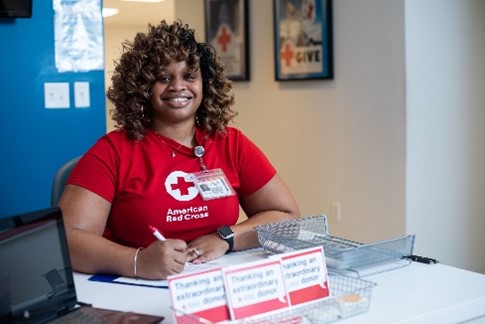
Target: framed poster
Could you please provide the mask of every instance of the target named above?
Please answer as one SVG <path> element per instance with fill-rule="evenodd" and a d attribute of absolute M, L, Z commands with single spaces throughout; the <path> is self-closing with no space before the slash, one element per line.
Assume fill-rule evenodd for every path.
<path fill-rule="evenodd" d="M 249 62 L 248 23 L 248 0 L 205 0 L 205 32 L 206 42 L 212 45 L 216 50 L 221 59 L 225 65 L 225 72 L 229 79 L 236 81 L 246 81 L 250 79 L 249 74 Z"/>
<path fill-rule="evenodd" d="M 333 49 L 332 26 L 332 0 L 274 0 L 274 35 L 275 79 L 281 81 L 290 80 L 333 79 Z"/>

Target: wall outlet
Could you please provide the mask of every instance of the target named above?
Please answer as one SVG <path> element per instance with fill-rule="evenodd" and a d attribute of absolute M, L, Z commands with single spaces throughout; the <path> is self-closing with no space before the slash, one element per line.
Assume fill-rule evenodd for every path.
<path fill-rule="evenodd" d="M 69 82 L 45 82 L 44 85 L 44 94 L 45 108 L 53 109 L 62 108 L 70 108 Z"/>

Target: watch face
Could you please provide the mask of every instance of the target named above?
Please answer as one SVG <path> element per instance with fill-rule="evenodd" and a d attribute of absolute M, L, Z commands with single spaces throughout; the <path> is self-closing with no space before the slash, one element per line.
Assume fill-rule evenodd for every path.
<path fill-rule="evenodd" d="M 232 237 L 234 235 L 231 229 L 227 226 L 222 226 L 224 227 L 220 227 L 218 230 L 219 235 L 225 239 Z"/>

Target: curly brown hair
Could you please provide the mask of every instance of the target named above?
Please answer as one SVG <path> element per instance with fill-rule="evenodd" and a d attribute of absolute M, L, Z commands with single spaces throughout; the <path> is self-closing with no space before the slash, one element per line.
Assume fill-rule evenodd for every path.
<path fill-rule="evenodd" d="M 172 62 L 186 61 L 190 68 L 195 70 L 200 68 L 203 81 L 203 99 L 196 113 L 197 126 L 204 129 L 211 134 L 224 131 L 226 126 L 237 114 L 231 107 L 234 103 L 234 96 L 232 92 L 232 82 L 224 75 L 224 66 L 211 45 L 197 42 L 194 35 L 194 30 L 179 20 L 170 25 L 164 19 L 158 26 L 148 25 L 148 33 L 137 33 L 133 42 L 126 41 L 122 44 L 123 52 L 118 62 L 115 62 L 115 68 L 112 78 L 112 83 L 107 92 L 107 97 L 116 107 L 109 112 L 116 123 L 116 128 L 123 128 L 128 138 L 134 140 L 141 140 L 152 124 L 152 110 L 150 102 L 152 84 L 156 82 L 161 70 Z"/>

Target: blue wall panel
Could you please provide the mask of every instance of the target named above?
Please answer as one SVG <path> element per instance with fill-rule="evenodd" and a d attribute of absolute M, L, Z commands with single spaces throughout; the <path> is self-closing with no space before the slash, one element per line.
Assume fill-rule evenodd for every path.
<path fill-rule="evenodd" d="M 104 71 L 58 73 L 55 65 L 54 16 L 52 2 L 47 0 L 39 1 L 33 0 L 33 18 L 11 19 L 0 19 L 0 218 L 42 208 L 49 207 L 51 183 L 57 169 L 70 158 L 82 154 L 100 137 L 106 133 L 104 81 Z M 44 109 L 44 82 L 68 82 L 70 87 L 70 109 Z M 89 82 L 91 106 L 87 108 L 74 108 L 74 82 Z"/>

